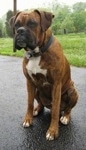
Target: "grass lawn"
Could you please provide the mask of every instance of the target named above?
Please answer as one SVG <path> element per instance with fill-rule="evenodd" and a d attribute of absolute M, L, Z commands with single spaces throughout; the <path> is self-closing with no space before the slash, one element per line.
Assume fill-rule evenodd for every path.
<path fill-rule="evenodd" d="M 11 38 L 0 38 L 0 55 L 14 56 L 22 57 L 24 52 L 23 50 L 19 51 L 15 52 L 17 53 L 13 52 L 13 39 Z"/>
<path fill-rule="evenodd" d="M 82 34 L 83 33 L 79 34 L 72 34 L 62 35 L 58 35 L 56 36 L 60 42 L 63 48 L 64 53 L 69 61 L 71 65 L 81 67 L 86 67 L 86 34 Z M 13 40 L 10 38 L 0 38 L 0 55 L 4 55 L 15 56 L 22 57 L 24 52 L 24 50 L 21 51 L 17 51 L 16 53 L 13 53 Z"/>
<path fill-rule="evenodd" d="M 86 34 L 70 34 L 68 35 L 63 35 L 59 36 L 61 35 L 57 36 L 57 37 L 62 45 L 64 53 L 69 61 L 71 65 L 81 67 L 86 67 Z"/>

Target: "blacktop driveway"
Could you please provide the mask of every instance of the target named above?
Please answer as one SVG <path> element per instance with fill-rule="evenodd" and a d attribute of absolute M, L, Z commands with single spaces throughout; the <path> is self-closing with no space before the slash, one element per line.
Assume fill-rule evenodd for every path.
<path fill-rule="evenodd" d="M 49 125 L 50 119 L 50 114 L 48 110 L 46 108 L 45 111 L 39 117 L 35 118 L 34 119 L 33 126 L 25 130 L 22 126 L 22 121 L 26 111 L 27 99 L 26 83 L 25 78 L 22 71 L 22 58 L 10 57 L 4 56 L 0 56 L 0 150 L 86 150 L 86 69 L 84 68 L 71 67 L 72 75 L 72 77 L 75 83 L 79 93 L 79 98 L 78 103 L 72 112 L 72 119 L 69 125 L 67 126 L 60 125 L 60 134 L 59 138 L 54 141 L 46 141 L 45 135 Z"/>

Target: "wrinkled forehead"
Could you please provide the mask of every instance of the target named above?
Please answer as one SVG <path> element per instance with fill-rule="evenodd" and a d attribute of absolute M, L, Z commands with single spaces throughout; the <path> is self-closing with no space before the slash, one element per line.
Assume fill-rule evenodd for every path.
<path fill-rule="evenodd" d="M 24 11 L 26 12 L 22 12 L 17 16 L 16 21 L 19 20 L 21 22 L 27 22 L 29 20 L 33 20 L 39 22 L 40 22 L 40 18 L 39 14 L 33 11 L 32 12 L 28 11 Z"/>

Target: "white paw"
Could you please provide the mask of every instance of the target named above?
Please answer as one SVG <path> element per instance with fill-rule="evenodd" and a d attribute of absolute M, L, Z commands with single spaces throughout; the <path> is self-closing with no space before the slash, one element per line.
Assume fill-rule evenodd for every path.
<path fill-rule="evenodd" d="M 65 125 L 67 125 L 69 121 L 66 117 L 67 116 L 63 116 L 60 118 L 60 122 Z"/>
<path fill-rule="evenodd" d="M 23 125 L 23 127 L 27 127 L 26 128 L 30 126 L 29 122 L 24 122 Z"/>
<path fill-rule="evenodd" d="M 46 136 L 46 139 L 50 141 L 50 140 L 54 140 L 54 137 L 51 136 L 49 132 Z"/>
<path fill-rule="evenodd" d="M 36 110 L 37 111 L 33 111 L 33 116 L 37 116 L 38 115 L 38 111 Z"/>

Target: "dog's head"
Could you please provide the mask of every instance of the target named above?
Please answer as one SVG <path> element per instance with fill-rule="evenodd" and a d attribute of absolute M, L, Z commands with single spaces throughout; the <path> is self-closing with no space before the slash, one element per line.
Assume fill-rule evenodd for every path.
<path fill-rule="evenodd" d="M 54 16 L 52 13 L 48 12 L 41 11 L 37 10 L 35 10 L 31 12 L 20 12 L 15 15 L 17 16 L 12 17 L 10 20 L 10 25 L 12 26 L 14 35 L 15 35 L 15 48 L 19 50 L 23 48 L 26 50 L 28 50 L 28 48 L 32 50 L 39 46 L 42 41 L 43 35 L 50 26 L 52 22 L 52 19 Z"/>

